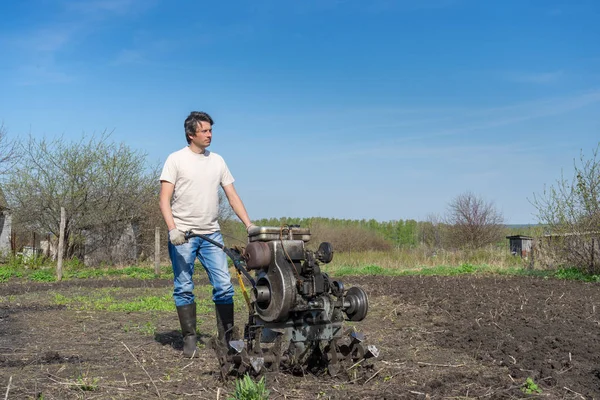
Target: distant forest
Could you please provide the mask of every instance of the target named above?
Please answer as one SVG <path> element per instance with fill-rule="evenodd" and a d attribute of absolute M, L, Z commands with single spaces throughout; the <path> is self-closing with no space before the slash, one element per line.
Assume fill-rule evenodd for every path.
<path fill-rule="evenodd" d="M 282 217 L 284 218 L 272 218 L 255 220 L 254 223 L 260 226 L 270 226 L 297 225 L 310 228 L 315 233 L 321 230 L 325 229 L 329 231 L 334 230 L 347 231 L 362 231 L 370 235 L 375 234 L 395 248 L 415 247 L 428 240 L 426 237 L 431 230 L 433 223 L 424 221 L 408 220 L 378 221 L 373 219 L 367 220 L 358 220 L 327 218 L 320 217 L 302 218 Z M 506 235 L 533 235 L 535 230 L 538 229 L 536 225 L 524 224 L 511 224 L 506 226 Z M 501 240 L 497 245 L 505 245 L 505 241 Z"/>

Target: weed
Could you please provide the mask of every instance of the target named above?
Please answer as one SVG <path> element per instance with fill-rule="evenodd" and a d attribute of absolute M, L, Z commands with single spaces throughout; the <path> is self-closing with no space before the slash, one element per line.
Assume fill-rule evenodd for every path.
<path fill-rule="evenodd" d="M 456 273 L 459 274 L 468 274 L 473 273 L 475 272 L 477 268 L 474 266 L 470 264 L 463 264 L 457 268 L 456 269 Z"/>
<path fill-rule="evenodd" d="M 255 382 L 250 376 L 246 374 L 243 378 L 236 380 L 235 385 L 235 391 L 233 397 L 229 398 L 229 400 L 267 400 L 269 397 L 269 392 L 266 388 L 266 383 L 264 375 L 259 381 L 260 382 Z"/>
<path fill-rule="evenodd" d="M 10 278 L 14 276 L 15 272 L 14 268 L 10 266 L 0 266 L 0 282 L 5 282 L 9 280 Z"/>
<path fill-rule="evenodd" d="M 134 266 L 130 266 L 122 270 L 123 275 L 138 279 L 153 279 L 157 277 L 153 270 L 146 268 Z"/>
<path fill-rule="evenodd" d="M 541 393 L 542 391 L 539 387 L 534 381 L 531 377 L 528 377 L 525 382 L 521 387 L 521 391 L 526 394 L 534 394 Z"/>
<path fill-rule="evenodd" d="M 75 381 L 76 383 L 71 387 L 84 391 L 94 391 L 98 390 L 98 384 L 99 380 L 98 378 L 90 377 L 88 373 L 84 373 L 79 375 Z"/>
<path fill-rule="evenodd" d="M 148 321 L 143 326 L 139 328 L 140 332 L 148 336 L 154 336 L 154 335 L 156 331 L 156 327 L 152 322 Z"/>
<path fill-rule="evenodd" d="M 384 271 L 385 270 L 381 267 L 377 265 L 368 265 L 364 267 L 363 267 L 361 272 L 365 273 L 363 274 L 374 275 L 379 275 L 383 273 Z"/>
<path fill-rule="evenodd" d="M 76 278 L 78 279 L 97 278 L 105 276 L 105 272 L 101 270 L 92 268 L 82 269 L 77 268 L 72 270 L 66 270 L 63 276 L 65 279 Z"/>
<path fill-rule="evenodd" d="M 36 254 L 28 257 L 23 257 L 23 264 L 29 268 L 32 269 L 38 269 L 48 265 L 49 261 L 45 256 Z"/>
<path fill-rule="evenodd" d="M 579 280 L 589 282 L 600 282 L 600 275 L 592 275 L 584 273 L 580 269 L 576 268 L 566 268 L 564 269 L 560 269 L 554 273 L 554 277 L 561 279 L 572 280 Z"/>
<path fill-rule="evenodd" d="M 71 258 L 65 259 L 63 262 L 63 268 L 67 270 L 75 271 L 84 269 L 85 267 L 84 263 L 75 256 Z"/>
<path fill-rule="evenodd" d="M 43 282 L 52 282 L 56 281 L 56 277 L 53 270 L 47 269 L 38 269 L 40 270 L 33 271 L 29 276 L 30 279 L 34 281 Z"/>

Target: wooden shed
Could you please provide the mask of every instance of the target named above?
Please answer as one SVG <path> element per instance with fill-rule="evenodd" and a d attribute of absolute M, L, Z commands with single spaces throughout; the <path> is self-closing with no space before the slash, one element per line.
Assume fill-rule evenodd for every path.
<path fill-rule="evenodd" d="M 510 250 L 513 255 L 519 255 L 522 257 L 528 257 L 530 254 L 532 249 L 533 239 L 532 237 L 521 235 L 513 235 L 505 237 L 509 240 L 509 246 Z"/>

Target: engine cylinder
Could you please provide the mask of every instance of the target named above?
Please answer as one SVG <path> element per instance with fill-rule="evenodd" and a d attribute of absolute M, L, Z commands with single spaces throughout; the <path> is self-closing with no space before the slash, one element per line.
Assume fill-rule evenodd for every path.
<path fill-rule="evenodd" d="M 258 241 L 249 243 L 245 250 L 245 254 L 246 264 L 249 270 L 260 269 L 269 265 L 271 261 L 272 255 L 270 250 L 268 244 L 264 242 L 259 242 Z"/>

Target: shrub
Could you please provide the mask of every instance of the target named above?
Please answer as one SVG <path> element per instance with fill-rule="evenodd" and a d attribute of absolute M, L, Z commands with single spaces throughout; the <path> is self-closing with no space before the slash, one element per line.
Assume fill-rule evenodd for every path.
<path fill-rule="evenodd" d="M 375 231 L 360 227 L 352 226 L 328 226 L 314 223 L 311 229 L 311 242 L 312 246 L 317 246 L 323 241 L 329 242 L 333 245 L 334 251 L 339 252 L 362 251 L 376 250 L 383 251 L 388 251 L 392 249 L 391 243 L 384 239 L 383 235 Z"/>

